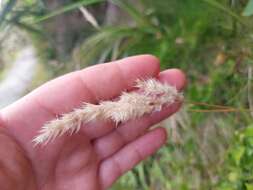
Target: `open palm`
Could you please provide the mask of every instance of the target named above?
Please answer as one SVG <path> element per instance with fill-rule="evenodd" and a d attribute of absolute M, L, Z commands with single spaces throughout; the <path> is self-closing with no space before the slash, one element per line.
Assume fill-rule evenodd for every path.
<path fill-rule="evenodd" d="M 7 190 L 23 189 L 28 190 L 36 189 L 43 190 L 101 190 L 109 188 L 118 178 L 148 156 L 152 154 L 164 144 L 166 140 L 166 131 L 162 128 L 150 129 L 148 128 L 177 111 L 180 106 L 180 102 L 164 108 L 159 112 L 155 112 L 142 118 L 124 123 L 117 127 L 112 122 L 108 121 L 103 123 L 96 121 L 84 126 L 79 133 L 72 135 L 66 135 L 55 140 L 44 146 L 34 147 L 32 141 L 44 123 L 72 110 L 85 102 L 97 103 L 101 100 L 105 100 L 115 98 L 124 90 L 130 90 L 136 79 L 141 78 L 155 77 L 162 81 L 174 85 L 180 90 L 185 86 L 185 79 L 183 73 L 176 69 L 171 69 L 161 72 L 159 70 L 159 62 L 155 57 L 148 55 L 141 55 L 109 63 L 97 65 L 86 69 L 68 74 L 47 83 L 12 105 L 2 110 L 1 111 L 0 145 L 0 189 Z"/>

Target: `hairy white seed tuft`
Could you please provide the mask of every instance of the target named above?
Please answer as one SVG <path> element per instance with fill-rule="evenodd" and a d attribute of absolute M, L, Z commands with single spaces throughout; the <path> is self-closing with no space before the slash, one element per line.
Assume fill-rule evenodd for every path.
<path fill-rule="evenodd" d="M 76 109 L 75 110 L 45 124 L 40 131 L 38 136 L 33 139 L 33 141 L 36 145 L 39 144 L 45 144 L 59 136 L 61 136 L 67 132 L 71 134 L 78 132 L 83 124 L 87 123 L 91 121 L 99 119 L 106 120 L 110 119 L 117 124 L 133 119 L 139 118 L 146 114 L 149 114 L 155 111 L 160 111 L 164 105 L 169 105 L 175 102 L 183 99 L 183 95 L 178 92 L 176 88 L 168 84 L 163 84 L 155 79 L 150 79 L 146 80 L 137 80 L 136 83 L 137 91 L 129 92 L 123 92 L 119 97 L 117 101 L 102 101 L 97 105 L 86 103 L 80 108 Z"/>

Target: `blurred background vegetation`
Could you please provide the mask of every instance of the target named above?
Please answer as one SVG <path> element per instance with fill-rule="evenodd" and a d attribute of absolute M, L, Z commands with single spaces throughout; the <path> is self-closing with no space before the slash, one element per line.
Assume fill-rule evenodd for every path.
<path fill-rule="evenodd" d="M 181 112 L 161 124 L 167 128 L 169 133 L 169 140 L 164 148 L 123 177 L 112 189 L 117 190 L 130 189 L 153 190 L 200 190 L 204 189 L 231 190 L 253 190 L 253 85 L 252 81 L 253 55 L 253 24 L 252 20 L 253 8 L 253 0 L 107 0 L 21 0 L 0 0 L 0 94 L 5 94 L 9 84 L 16 71 L 15 67 L 21 64 L 22 68 L 32 62 L 34 66 L 23 71 L 18 69 L 19 74 L 23 77 L 33 73 L 32 80 L 27 80 L 18 94 L 24 94 L 41 84 L 50 79 L 70 71 L 132 55 L 146 53 L 153 54 L 160 58 L 162 69 L 177 67 L 185 71 L 188 78 L 188 87 L 185 93 L 185 105 Z M 24 50 L 29 47 L 28 56 L 23 56 Z M 8 101 L 5 96 L 1 95 L 0 102 Z"/>

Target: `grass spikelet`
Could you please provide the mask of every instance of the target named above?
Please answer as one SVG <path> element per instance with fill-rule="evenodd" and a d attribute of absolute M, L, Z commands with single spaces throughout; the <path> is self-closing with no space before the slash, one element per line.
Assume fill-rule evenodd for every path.
<path fill-rule="evenodd" d="M 86 103 L 80 108 L 76 109 L 75 110 L 45 124 L 40 131 L 39 135 L 32 140 L 36 144 L 46 144 L 51 141 L 60 136 L 68 132 L 71 134 L 78 132 L 82 126 L 84 124 L 94 120 L 107 120 L 109 119 L 113 121 L 117 124 L 133 119 L 139 118 L 146 114 L 149 114 L 155 111 L 160 111 L 163 106 L 173 104 L 175 101 L 179 101 L 183 99 L 183 95 L 178 92 L 176 88 L 168 84 L 163 84 L 155 79 L 150 79 L 146 80 L 137 80 L 136 83 L 137 91 L 129 92 L 123 92 L 116 101 L 102 101 L 97 105 Z"/>

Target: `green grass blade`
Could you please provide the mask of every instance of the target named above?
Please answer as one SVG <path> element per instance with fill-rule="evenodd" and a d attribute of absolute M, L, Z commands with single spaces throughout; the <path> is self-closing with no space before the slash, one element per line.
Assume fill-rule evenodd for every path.
<path fill-rule="evenodd" d="M 138 24 L 143 25 L 148 25 L 148 22 L 140 12 L 136 9 L 131 4 L 126 2 L 127 1 L 117 0 L 111 0 L 112 3 L 118 6 L 122 9 L 126 11 Z"/>
<path fill-rule="evenodd" d="M 103 2 L 106 0 L 84 0 L 74 3 L 72 3 L 56 10 L 35 20 L 34 24 L 35 23 L 37 23 L 42 22 L 49 19 L 61 14 L 74 10 L 82 6 L 86 6 L 91 5 L 97 3 Z"/>
<path fill-rule="evenodd" d="M 216 8 L 221 10 L 229 15 L 235 19 L 240 23 L 244 25 L 246 25 L 246 24 L 239 15 L 234 12 L 229 8 L 214 0 L 202 0 L 205 2 Z"/>
<path fill-rule="evenodd" d="M 242 14 L 244 16 L 252 16 L 253 14 L 253 0 L 249 0 L 249 1 L 247 5 Z"/>
<path fill-rule="evenodd" d="M 128 36 L 134 36 L 137 32 L 135 28 L 127 27 L 109 27 L 101 29 L 101 31 L 88 38 L 87 39 L 84 46 L 82 47 L 85 49 L 89 49 L 97 44 L 101 42 L 108 42 L 118 40 L 116 39 Z"/>
<path fill-rule="evenodd" d="M 139 31 L 137 28 L 133 27 L 127 27 L 129 26 L 124 27 L 120 26 L 122 27 L 111 27 L 101 28 L 101 30 L 88 38 L 86 40 L 81 46 L 80 50 L 82 59 L 80 60 L 87 62 L 91 62 L 91 60 L 95 57 L 101 57 L 101 55 L 105 54 L 109 55 L 109 53 L 112 53 L 113 47 L 117 41 L 121 41 L 122 39 L 129 40 L 129 38 L 133 38 L 140 34 L 143 31 Z M 120 49 L 118 53 L 119 55 L 120 53 Z"/>
<path fill-rule="evenodd" d="M 43 35 L 43 32 L 40 30 L 31 26 L 26 24 L 27 23 L 23 23 L 17 20 L 15 21 L 14 19 L 13 21 L 9 21 L 11 22 L 15 25 L 22 29 L 23 29 L 34 34 L 41 35 Z"/>

